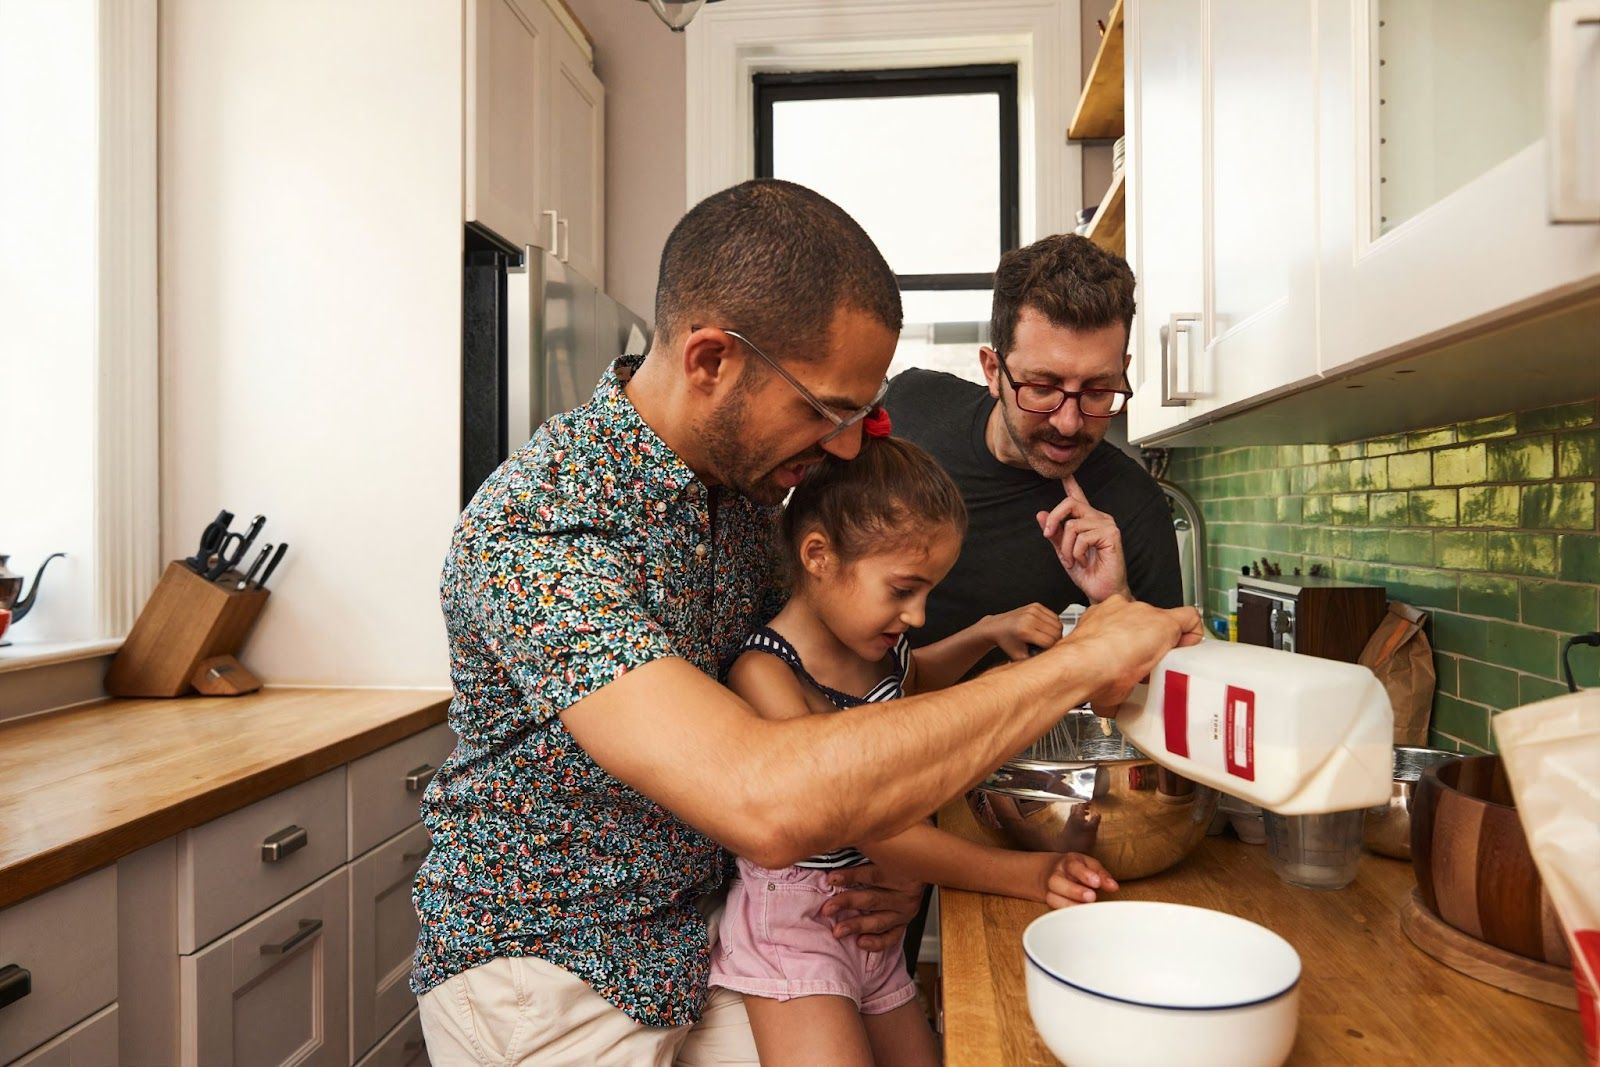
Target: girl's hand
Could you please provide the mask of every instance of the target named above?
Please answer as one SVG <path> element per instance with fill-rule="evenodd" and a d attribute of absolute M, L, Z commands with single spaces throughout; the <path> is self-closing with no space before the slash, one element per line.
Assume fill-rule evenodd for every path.
<path fill-rule="evenodd" d="M 1097 859 L 1081 853 L 1047 854 L 1043 878 L 1043 900 L 1049 908 L 1059 908 L 1096 901 L 1100 892 L 1114 892 L 1120 887 Z"/>
<path fill-rule="evenodd" d="M 979 623 L 986 638 L 1003 651 L 1013 661 L 1027 658 L 1033 649 L 1049 648 L 1060 640 L 1063 630 L 1059 616 L 1038 602 L 1002 614 L 987 616 Z"/>

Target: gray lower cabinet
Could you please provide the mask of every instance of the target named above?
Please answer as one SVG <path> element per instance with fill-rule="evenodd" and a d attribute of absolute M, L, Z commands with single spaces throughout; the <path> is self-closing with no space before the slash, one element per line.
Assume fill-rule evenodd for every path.
<path fill-rule="evenodd" d="M 118 1007 L 114 1003 L 14 1063 L 13 1067 L 107 1067 L 118 1063 Z"/>
<path fill-rule="evenodd" d="M 355 1067 L 430 1067 L 418 1010 L 414 1007 L 407 1016 L 377 1043 L 371 1052 L 359 1061 Z"/>
<path fill-rule="evenodd" d="M 0 911 L 0 1064 L 8 1063 L 52 1040 L 113 1003 L 118 993 L 117 868 L 111 865 Z"/>
<path fill-rule="evenodd" d="M 418 931 L 418 920 L 411 900 L 414 878 L 429 846 L 429 833 L 420 823 L 416 823 L 350 864 L 351 1002 L 352 1057 L 360 1058 L 417 1005 L 408 983 Z"/>
<path fill-rule="evenodd" d="M 345 1067 L 349 1064 L 348 995 L 348 872 L 342 868 L 194 954 L 182 958 L 180 965 L 180 1050 L 182 1067 Z"/>

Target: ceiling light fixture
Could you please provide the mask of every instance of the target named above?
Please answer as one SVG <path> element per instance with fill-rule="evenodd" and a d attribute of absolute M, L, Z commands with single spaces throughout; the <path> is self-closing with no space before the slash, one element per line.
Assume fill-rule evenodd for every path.
<path fill-rule="evenodd" d="M 681 33 L 692 20 L 704 4 L 720 2 L 720 0 L 645 0 L 661 21 L 676 33 Z"/>

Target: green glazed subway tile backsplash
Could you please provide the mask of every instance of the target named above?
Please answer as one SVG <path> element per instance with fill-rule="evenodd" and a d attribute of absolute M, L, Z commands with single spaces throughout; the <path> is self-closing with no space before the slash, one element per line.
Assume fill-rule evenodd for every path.
<path fill-rule="evenodd" d="M 1429 611 L 1438 680 L 1432 727 L 1434 745 L 1464 751 L 1493 751 L 1491 720 L 1496 712 L 1566 692 L 1559 661 L 1565 636 L 1600 628 L 1600 493 L 1600 397 L 1582 401 L 1337 445 L 1287 445 L 1173 450 L 1169 476 L 1196 496 L 1207 524 L 1210 611 L 1221 614 L 1240 568 L 1266 555 L 1287 572 L 1319 563 L 1338 578 L 1384 584 L 1390 596 Z M 1571 655 L 1578 684 L 1600 687 L 1600 652 L 1580 646 Z"/>

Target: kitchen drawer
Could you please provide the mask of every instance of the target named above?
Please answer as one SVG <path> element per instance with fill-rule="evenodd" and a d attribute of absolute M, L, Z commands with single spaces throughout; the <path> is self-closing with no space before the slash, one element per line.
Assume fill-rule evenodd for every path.
<path fill-rule="evenodd" d="M 0 1063 L 6 1063 L 56 1037 L 117 999 L 117 921 L 116 868 L 112 865 L 0 911 L 0 982 L 16 995 L 26 980 L 30 990 L 0 1008 Z"/>
<path fill-rule="evenodd" d="M 428 831 L 419 823 L 350 864 L 351 997 L 352 1054 L 359 1058 L 416 1005 L 416 998 L 409 988 L 409 977 L 418 935 L 418 919 L 411 900 L 414 878 L 429 845 Z"/>
<path fill-rule="evenodd" d="M 348 1036 L 348 872 L 343 868 L 200 951 L 180 960 L 180 1060 L 184 1067 L 346 1067 L 350 1062 Z"/>
<path fill-rule="evenodd" d="M 414 1008 L 403 1021 L 390 1031 L 366 1057 L 359 1060 L 356 1067 L 429 1067 L 430 1063 L 428 1057 L 418 1011 Z"/>
<path fill-rule="evenodd" d="M 440 724 L 350 763 L 348 767 L 348 789 L 350 817 L 348 858 L 353 859 L 417 821 L 422 791 L 454 746 L 454 737 L 446 724 Z"/>
<path fill-rule="evenodd" d="M 340 768 L 180 834 L 178 849 L 178 951 L 190 954 L 234 927 L 320 878 L 345 860 L 346 829 L 345 768 Z"/>
<path fill-rule="evenodd" d="M 117 1005 L 113 1004 L 13 1064 L 12 1067 L 115 1067 L 119 1062 Z"/>

